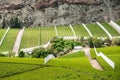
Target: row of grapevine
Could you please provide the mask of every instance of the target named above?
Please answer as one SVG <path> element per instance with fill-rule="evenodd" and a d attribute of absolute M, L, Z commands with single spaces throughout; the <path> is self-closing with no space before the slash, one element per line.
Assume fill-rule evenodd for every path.
<path fill-rule="evenodd" d="M 74 36 L 74 35 L 70 27 L 68 26 L 64 26 L 60 27 L 57 27 L 58 35 L 58 36 L 62 37 L 65 36 Z"/>
<path fill-rule="evenodd" d="M 72 27 L 74 28 L 72 29 L 74 29 L 77 36 L 78 37 L 84 36 L 88 37 L 90 35 L 88 33 L 82 25 L 76 25 Z"/>
<path fill-rule="evenodd" d="M 0 46 L 0 52 L 11 51 L 12 51 L 16 37 L 19 30 L 20 29 L 10 29 L 10 30 L 6 36 L 6 37 L 3 42 L 2 46 Z"/>
<path fill-rule="evenodd" d="M 54 27 L 47 27 L 43 28 L 40 28 L 40 43 L 41 45 L 46 44 L 50 41 L 50 39 L 56 36 L 56 35 Z"/>

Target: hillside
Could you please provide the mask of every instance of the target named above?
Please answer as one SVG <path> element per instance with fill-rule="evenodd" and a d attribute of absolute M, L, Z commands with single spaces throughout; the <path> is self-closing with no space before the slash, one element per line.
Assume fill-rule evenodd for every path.
<path fill-rule="evenodd" d="M 109 19 L 116 20 L 120 20 L 120 1 L 118 0 L 82 0 L 0 0 L 0 25 L 2 22 L 2 18 L 4 15 L 6 22 L 6 24 L 9 25 L 9 23 L 8 23 L 11 17 L 17 15 L 23 23 L 23 25 L 28 27 L 29 26 L 47 26 L 60 25 L 75 24 L 79 24 L 83 22 L 84 23 L 89 23 L 97 21 L 109 21 Z"/>

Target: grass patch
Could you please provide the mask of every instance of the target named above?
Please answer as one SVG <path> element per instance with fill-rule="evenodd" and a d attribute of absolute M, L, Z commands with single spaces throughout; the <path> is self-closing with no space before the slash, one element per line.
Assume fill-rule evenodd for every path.
<path fill-rule="evenodd" d="M 80 51 L 78 52 L 72 53 L 61 56 L 60 58 L 73 58 L 82 57 L 86 56 L 84 54 L 84 52 Z"/>
<path fill-rule="evenodd" d="M 3 36 L 6 31 L 6 29 L 0 29 L 0 42 Z"/>

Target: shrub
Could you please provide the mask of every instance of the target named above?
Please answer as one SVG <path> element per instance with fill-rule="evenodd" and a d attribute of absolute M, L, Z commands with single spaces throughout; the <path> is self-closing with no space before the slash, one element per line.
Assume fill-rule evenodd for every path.
<path fill-rule="evenodd" d="M 4 29 L 6 25 L 4 17 L 2 23 L 2 28 Z"/>
<path fill-rule="evenodd" d="M 44 58 L 50 54 L 52 54 L 51 50 L 46 50 L 43 48 L 36 48 L 38 49 L 34 49 L 32 52 L 32 57 L 35 58 Z"/>
<path fill-rule="evenodd" d="M 95 39 L 93 43 L 94 43 L 94 46 L 98 48 L 101 47 L 102 47 L 103 43 L 104 42 L 100 39 Z"/>
<path fill-rule="evenodd" d="M 88 38 L 88 44 L 90 48 L 93 48 L 94 47 L 93 40 L 92 38 Z"/>
<path fill-rule="evenodd" d="M 10 20 L 10 27 L 13 28 L 21 28 L 21 23 L 18 17 L 12 17 Z"/>
<path fill-rule="evenodd" d="M 104 40 L 104 44 L 105 42 L 107 46 L 110 46 L 112 41 L 108 38 L 107 38 Z"/>
<path fill-rule="evenodd" d="M 5 57 L 5 55 L 1 53 L 0 52 L 0 57 Z"/>
<path fill-rule="evenodd" d="M 22 51 L 20 51 L 18 57 L 22 57 L 20 58 L 25 57 L 25 53 Z"/>

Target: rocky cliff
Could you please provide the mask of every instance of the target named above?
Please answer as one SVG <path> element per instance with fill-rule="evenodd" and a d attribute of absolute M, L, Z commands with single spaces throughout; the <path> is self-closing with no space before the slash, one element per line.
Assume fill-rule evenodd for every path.
<path fill-rule="evenodd" d="M 0 25 L 2 22 L 2 18 L 4 17 L 6 21 L 6 23 L 9 27 L 9 22 L 10 18 L 14 16 L 18 16 L 22 22 L 23 24 L 23 26 L 28 26 L 26 27 L 33 26 L 47 26 L 62 25 L 75 24 L 79 24 L 83 22 L 84 23 L 89 23 L 98 21 L 102 22 L 103 21 L 109 21 L 109 19 L 116 20 L 120 20 L 120 1 L 118 0 L 0 0 Z"/>

